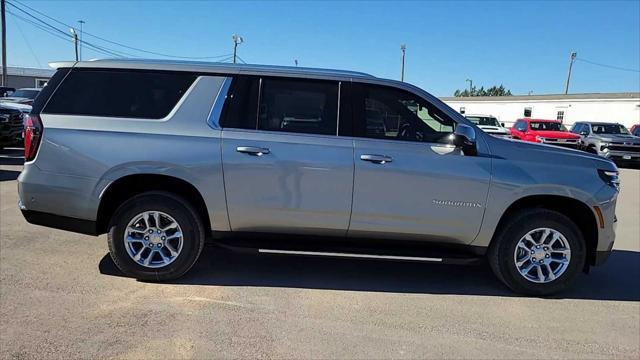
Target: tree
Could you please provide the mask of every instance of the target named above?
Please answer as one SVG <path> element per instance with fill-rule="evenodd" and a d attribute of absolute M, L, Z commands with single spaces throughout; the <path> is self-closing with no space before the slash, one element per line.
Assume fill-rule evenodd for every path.
<path fill-rule="evenodd" d="M 487 89 L 486 90 L 483 86 L 478 89 L 478 88 L 474 86 L 470 89 L 461 90 L 457 90 L 454 92 L 454 96 L 457 97 L 485 96 L 512 96 L 511 90 L 506 89 L 502 84 L 499 86 L 493 86 Z"/>

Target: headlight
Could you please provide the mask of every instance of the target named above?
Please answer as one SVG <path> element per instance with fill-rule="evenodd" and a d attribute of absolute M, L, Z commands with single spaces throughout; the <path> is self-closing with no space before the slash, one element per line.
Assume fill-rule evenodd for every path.
<path fill-rule="evenodd" d="M 608 185 L 613 187 L 617 190 L 619 190 L 620 184 L 619 174 L 618 171 L 600 170 L 598 170 L 598 173 L 601 179 Z"/>
<path fill-rule="evenodd" d="M 544 138 L 540 136 L 536 136 L 535 139 L 537 142 L 544 142 L 545 138 Z"/>

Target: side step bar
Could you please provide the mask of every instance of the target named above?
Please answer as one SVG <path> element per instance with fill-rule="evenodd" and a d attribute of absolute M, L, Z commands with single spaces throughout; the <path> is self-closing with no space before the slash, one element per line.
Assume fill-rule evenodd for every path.
<path fill-rule="evenodd" d="M 367 254 L 347 253 L 327 252 L 305 251 L 288 250 L 266 249 L 258 249 L 259 253 L 279 254 L 290 255 L 316 256 L 329 257 L 358 258 L 386 260 L 411 261 L 432 262 L 443 262 L 442 258 L 421 257 L 409 256 L 379 255 Z"/>
<path fill-rule="evenodd" d="M 216 239 L 212 242 L 219 246 L 235 252 L 255 253 L 263 255 L 278 255 L 315 257 L 346 258 L 366 260 L 399 261 L 445 264 L 472 265 L 484 261 L 484 248 L 464 246 L 450 246 L 415 242 L 389 241 L 373 239 L 335 239 L 306 237 L 303 241 L 298 237 L 289 237 L 281 235 L 273 236 L 262 236 L 255 235 L 249 236 L 222 238 Z"/>

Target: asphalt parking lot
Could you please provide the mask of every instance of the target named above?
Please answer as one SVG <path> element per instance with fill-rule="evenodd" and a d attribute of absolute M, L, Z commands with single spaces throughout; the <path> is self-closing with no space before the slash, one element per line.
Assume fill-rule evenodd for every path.
<path fill-rule="evenodd" d="M 22 162 L 19 150 L 0 151 L 0 351 L 2 358 L 209 358 L 624 358 L 640 359 L 640 170 L 622 169 L 622 188 L 618 204 L 618 236 L 614 252 L 607 263 L 582 276 L 571 290 L 548 300 L 515 296 L 495 279 L 488 266 L 458 266 L 271 256 L 233 253 L 209 245 L 189 275 L 172 284 L 145 283 L 121 276 L 109 258 L 105 236 L 96 238 L 26 224 L 17 207 L 16 181 Z"/>

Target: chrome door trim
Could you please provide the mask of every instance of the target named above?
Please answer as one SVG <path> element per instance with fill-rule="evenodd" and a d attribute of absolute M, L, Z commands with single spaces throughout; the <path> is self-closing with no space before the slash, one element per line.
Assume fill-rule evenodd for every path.
<path fill-rule="evenodd" d="M 360 156 L 360 160 L 365 161 L 366 161 L 378 164 L 383 164 L 388 163 L 393 161 L 393 158 L 389 156 L 384 155 L 370 154 L 364 154 Z"/>
<path fill-rule="evenodd" d="M 260 147 L 244 146 L 240 146 L 236 148 L 236 152 L 245 153 L 251 155 L 260 156 L 271 153 L 270 152 L 269 148 Z"/>

